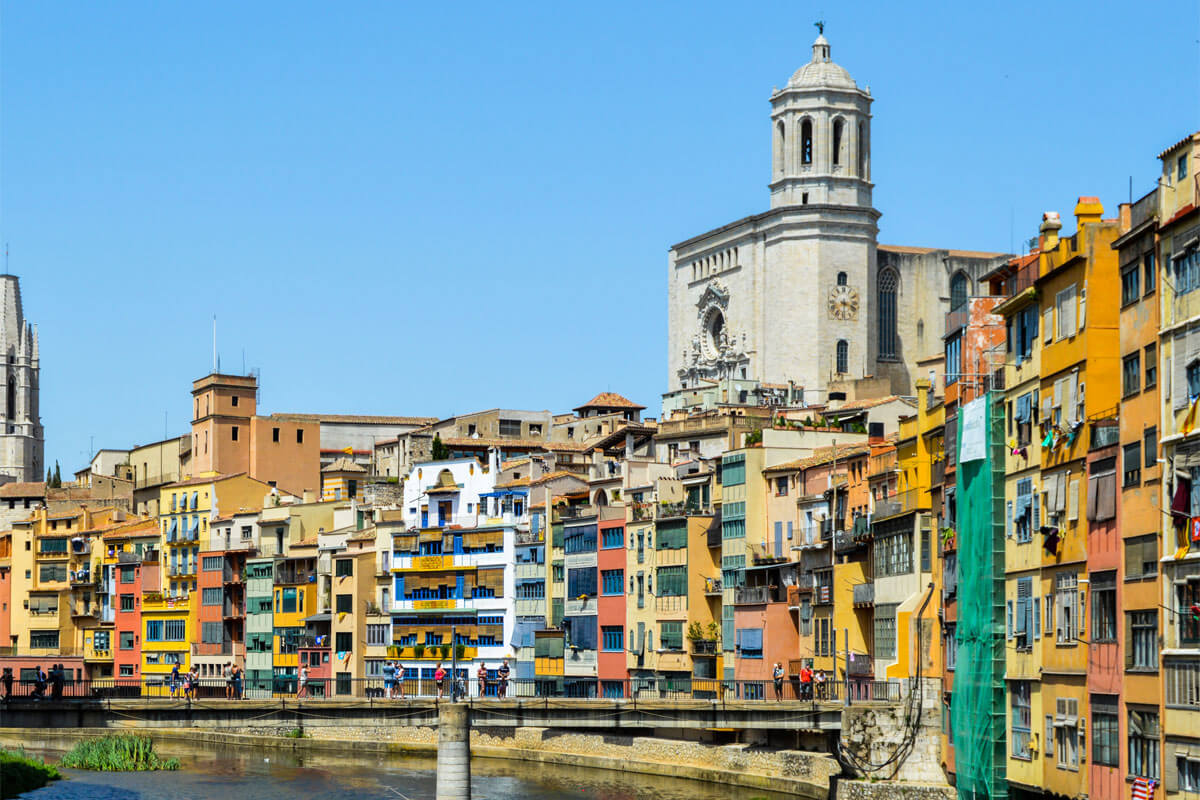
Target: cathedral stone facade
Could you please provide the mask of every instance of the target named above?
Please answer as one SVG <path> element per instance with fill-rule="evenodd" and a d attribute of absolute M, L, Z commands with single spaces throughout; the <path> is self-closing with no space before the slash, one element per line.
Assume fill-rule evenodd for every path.
<path fill-rule="evenodd" d="M 3 421 L 3 428 L 0 432 L 0 482 L 15 481 L 42 481 L 45 477 L 44 454 L 44 434 L 39 415 L 39 386 L 40 374 L 38 336 L 33 326 L 24 319 L 18 277 L 0 274 L 0 347 L 4 360 L 5 390 L 0 396 L 0 417 Z"/>
<path fill-rule="evenodd" d="M 896 394 L 912 394 L 918 363 L 941 354 L 945 315 L 954 303 L 965 302 L 982 276 L 1004 260 L 1002 254 L 877 245 L 879 212 L 872 205 L 871 158 L 871 94 L 831 59 L 829 43 L 822 34 L 813 45 L 811 60 L 795 72 L 785 87 L 771 95 L 772 157 L 771 208 L 674 245 L 670 250 L 669 309 L 669 387 L 673 391 L 731 378 L 804 387 L 806 401 L 823 401 L 830 388 L 846 388 L 867 377 Z"/>

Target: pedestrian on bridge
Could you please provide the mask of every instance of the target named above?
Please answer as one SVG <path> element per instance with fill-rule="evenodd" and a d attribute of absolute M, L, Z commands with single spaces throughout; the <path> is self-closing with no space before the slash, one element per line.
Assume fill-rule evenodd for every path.
<path fill-rule="evenodd" d="M 782 700 L 783 688 L 784 670 L 781 662 L 776 662 L 773 668 L 772 675 L 774 686 L 774 690 L 777 702 Z"/>
<path fill-rule="evenodd" d="M 806 664 L 802 666 L 800 673 L 801 695 L 801 700 L 811 700 L 813 696 L 813 676 L 811 668 Z"/>
<path fill-rule="evenodd" d="M 439 661 L 436 666 L 434 676 L 438 699 L 442 699 L 444 695 L 444 683 L 446 675 L 446 671 L 443 667 L 441 662 Z"/>

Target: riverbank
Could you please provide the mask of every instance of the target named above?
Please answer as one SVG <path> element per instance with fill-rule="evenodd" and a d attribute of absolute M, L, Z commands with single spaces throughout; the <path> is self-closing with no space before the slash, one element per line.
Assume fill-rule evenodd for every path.
<path fill-rule="evenodd" d="M 39 758 L 29 756 L 21 749 L 11 750 L 0 747 L 0 800 L 16 797 L 21 794 L 41 788 L 53 781 L 61 779 L 61 774 L 53 765 L 47 764 Z"/>
<path fill-rule="evenodd" d="M 828 800 L 832 778 L 841 772 L 838 763 L 829 755 L 786 750 L 774 750 L 744 745 L 714 745 L 646 737 L 599 736 L 536 728 L 472 730 L 472 759 L 517 761 L 694 780 L 788 794 L 812 800 Z M 217 747 L 244 747 L 312 754 L 433 758 L 436 754 L 436 728 L 352 728 L 320 727 L 305 730 L 305 738 L 288 737 L 289 729 L 259 728 L 217 732 L 188 729 L 155 729 L 152 734 L 156 743 Z M 0 730 L 0 745 L 20 744 L 31 749 L 67 749 L 77 741 L 112 733 L 115 729 L 26 729 L 4 728 Z"/>

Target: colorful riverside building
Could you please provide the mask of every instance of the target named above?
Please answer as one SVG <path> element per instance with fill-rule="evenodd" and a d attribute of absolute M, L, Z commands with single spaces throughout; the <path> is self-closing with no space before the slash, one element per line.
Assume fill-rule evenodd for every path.
<path fill-rule="evenodd" d="M 500 453 L 492 449 L 487 467 L 472 457 L 416 463 L 404 483 L 404 530 L 393 536 L 391 567 L 393 577 L 392 608 L 393 640 L 409 676 L 431 679 L 438 660 L 448 667 L 455 659 L 462 677 L 473 677 L 481 662 L 494 670 L 507 654 L 515 623 L 514 590 L 515 548 L 518 532 L 528 530 L 527 488 L 496 489 Z"/>
<path fill-rule="evenodd" d="M 1161 548 L 1144 541 L 1126 539 L 1127 563 L 1149 566 L 1151 561 L 1160 560 L 1162 572 L 1159 617 L 1163 648 L 1160 666 L 1164 693 L 1161 715 L 1150 716 L 1147 709 L 1129 717 L 1131 747 L 1146 753 L 1145 770 L 1151 769 L 1158 740 L 1155 724 L 1162 730 L 1162 782 L 1166 797 L 1190 797 L 1200 790 L 1200 612 L 1200 535 L 1196 532 L 1200 511 L 1200 426 L 1196 422 L 1200 383 L 1200 243 L 1200 133 L 1193 133 L 1160 153 L 1162 173 L 1158 183 L 1157 246 L 1160 327 L 1158 347 L 1163 416 L 1160 423 L 1164 477 L 1164 514 L 1161 518 Z"/>
<path fill-rule="evenodd" d="M 145 520 L 126 530 L 115 530 L 104 534 L 104 566 L 109 572 L 112 588 L 110 595 L 113 607 L 112 658 L 116 678 L 122 681 L 132 681 L 140 684 L 142 677 L 142 603 L 144 594 L 161 591 L 160 544 L 159 527 L 156 519 Z"/>

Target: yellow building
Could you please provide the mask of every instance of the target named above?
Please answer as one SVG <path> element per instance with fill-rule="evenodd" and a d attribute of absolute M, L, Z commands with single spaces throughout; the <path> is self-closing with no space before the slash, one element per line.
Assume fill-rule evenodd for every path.
<path fill-rule="evenodd" d="M 321 482 L 322 500 L 326 502 L 355 499 L 361 502 L 363 498 L 363 491 L 369 471 L 350 457 L 341 457 L 321 469 Z"/>
<path fill-rule="evenodd" d="M 195 591 L 200 551 L 207 548 L 209 522 L 218 517 L 262 509 L 266 498 L 275 491 L 268 484 L 249 478 L 245 473 L 227 474 L 208 473 L 164 486 L 160 491 L 159 501 L 163 562 L 166 572 L 164 579 L 164 593 L 172 597 L 181 597 Z"/>
<path fill-rule="evenodd" d="M 305 632 L 305 618 L 317 612 L 317 594 L 316 571 L 317 548 L 315 539 L 310 542 L 300 542 L 292 546 L 287 557 L 277 559 L 274 564 L 273 615 L 273 659 L 275 691 L 288 693 L 296 690 L 295 682 L 298 677 L 298 650 Z"/>
<path fill-rule="evenodd" d="M 198 595 L 194 594 L 175 599 L 158 592 L 143 592 L 141 605 L 141 671 L 148 684 L 153 686 L 155 680 L 165 681 L 177 663 L 181 674 L 191 667 L 191 643 L 199 640 L 196 621 Z"/>

